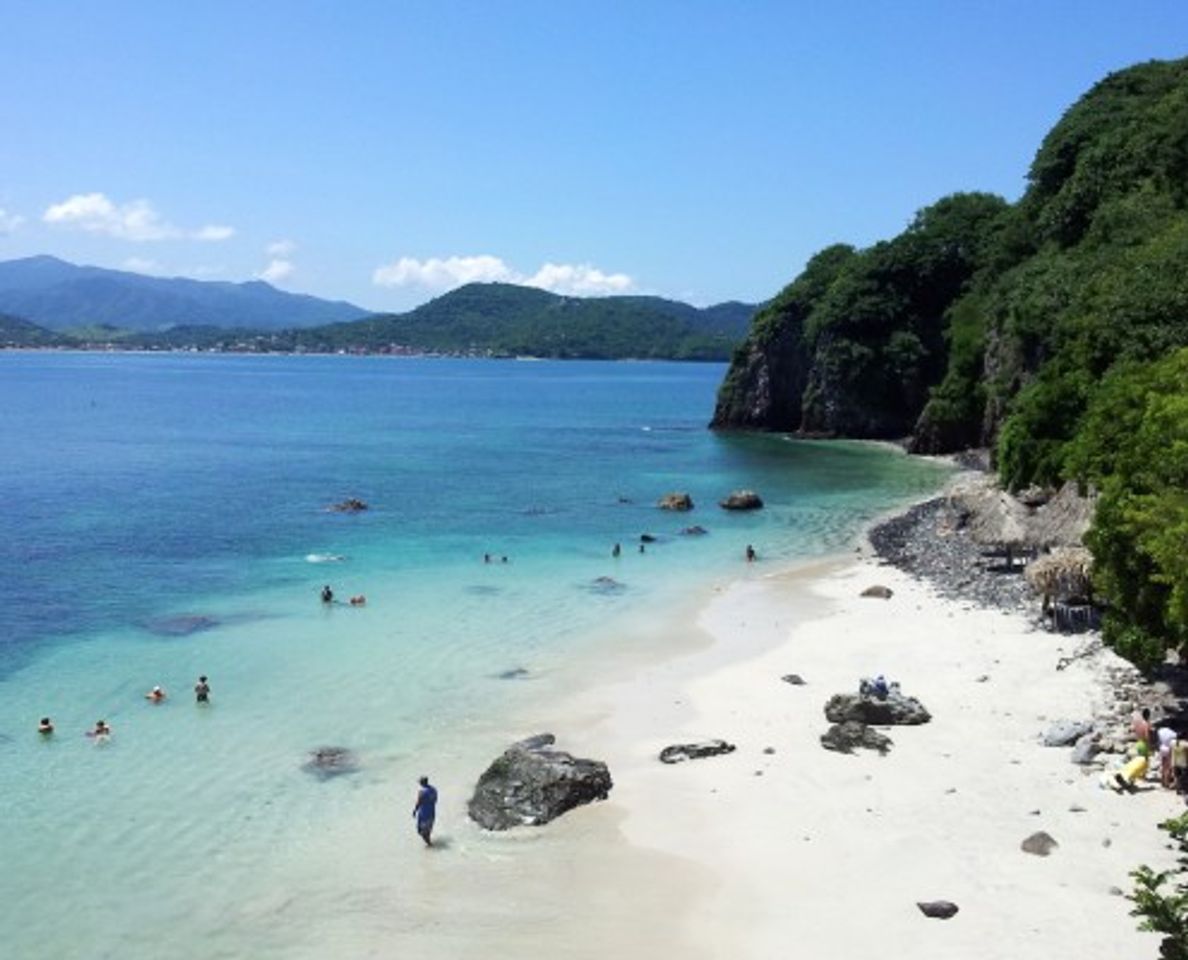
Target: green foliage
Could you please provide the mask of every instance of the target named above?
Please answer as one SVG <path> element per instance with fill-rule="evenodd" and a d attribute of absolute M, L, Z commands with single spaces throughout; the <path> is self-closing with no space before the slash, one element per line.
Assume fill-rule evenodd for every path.
<path fill-rule="evenodd" d="M 1093 527 L 1085 539 L 1094 553 L 1096 586 L 1109 605 L 1104 625 L 1105 638 L 1123 655 L 1144 666 L 1161 662 L 1166 648 L 1188 649 L 1188 351 L 1186 347 L 1155 363 L 1124 365 L 1114 370 L 1098 387 L 1074 442 L 1068 447 L 1067 473 L 1101 490 Z"/>
<path fill-rule="evenodd" d="M 1175 885 L 1173 890 L 1164 892 L 1172 873 L 1167 871 L 1156 873 L 1144 865 L 1131 872 L 1131 876 L 1135 882 L 1134 892 L 1127 897 L 1135 904 L 1130 912 L 1131 916 L 1142 917 L 1138 929 L 1164 934 L 1159 955 L 1166 960 L 1188 960 L 1188 892 L 1183 885 Z"/>
<path fill-rule="evenodd" d="M 69 338 L 55 333 L 20 318 L 0 313 L 0 348 L 11 347 L 49 347 L 66 345 L 70 342 Z"/>

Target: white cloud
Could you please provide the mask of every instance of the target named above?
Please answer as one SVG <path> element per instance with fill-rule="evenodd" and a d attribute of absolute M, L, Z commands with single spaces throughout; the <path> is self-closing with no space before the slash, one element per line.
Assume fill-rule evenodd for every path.
<path fill-rule="evenodd" d="M 289 277 L 295 270 L 294 264 L 290 261 L 274 257 L 265 268 L 257 274 L 257 278 L 275 284 Z"/>
<path fill-rule="evenodd" d="M 273 242 L 267 245 L 265 251 L 268 256 L 274 258 L 286 258 L 296 250 L 296 243 L 287 239 L 281 239 Z"/>
<path fill-rule="evenodd" d="M 172 239 L 190 239 L 202 241 L 220 241 L 230 238 L 235 232 L 231 226 L 207 225 L 195 230 L 183 229 L 165 221 L 148 200 L 140 199 L 117 205 L 104 194 L 97 193 L 75 194 L 64 201 L 47 208 L 42 219 L 47 223 L 137 242 L 157 241 Z"/>
<path fill-rule="evenodd" d="M 631 277 L 623 273 L 607 274 L 589 264 L 562 264 L 546 263 L 531 275 L 519 273 L 500 258 L 490 255 L 419 259 L 404 256 L 390 264 L 377 268 L 373 273 L 373 283 L 380 287 L 417 286 L 446 290 L 474 282 L 504 282 L 536 287 L 562 294 L 585 295 L 601 295 L 623 293 L 632 290 L 635 285 Z"/>
<path fill-rule="evenodd" d="M 161 272 L 161 265 L 156 261 L 151 259 L 138 257 L 130 257 L 123 260 L 122 267 L 126 270 L 143 274 L 156 274 Z"/>
<path fill-rule="evenodd" d="M 20 227 L 24 222 L 24 217 L 10 213 L 0 207 L 0 235 L 6 235 L 10 234 Z"/>

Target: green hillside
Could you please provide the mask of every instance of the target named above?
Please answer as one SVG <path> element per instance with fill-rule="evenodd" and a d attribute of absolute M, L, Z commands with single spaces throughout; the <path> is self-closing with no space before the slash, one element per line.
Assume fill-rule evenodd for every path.
<path fill-rule="evenodd" d="M 61 346 L 68 342 L 66 338 L 20 318 L 0 313 L 0 348 Z"/>

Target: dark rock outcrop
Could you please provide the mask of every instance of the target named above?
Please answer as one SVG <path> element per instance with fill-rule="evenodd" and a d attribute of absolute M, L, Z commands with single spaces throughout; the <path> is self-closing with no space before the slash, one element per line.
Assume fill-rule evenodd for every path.
<path fill-rule="evenodd" d="M 885 755 L 893 744 L 890 738 L 865 724 L 853 720 L 832 725 L 819 739 L 825 749 L 842 753 L 851 754 L 858 748 L 877 750 L 881 755 Z"/>
<path fill-rule="evenodd" d="M 948 919 L 955 915 L 959 910 L 957 905 L 949 901 L 939 900 L 940 901 L 917 902 L 917 906 L 926 917 L 941 919 Z"/>
<path fill-rule="evenodd" d="M 1045 831 L 1037 831 L 1022 841 L 1021 848 L 1024 852 L 1043 857 L 1048 856 L 1053 849 L 1059 846 L 1058 842 Z"/>
<path fill-rule="evenodd" d="M 703 527 L 699 525 L 692 525 L 684 528 L 680 531 L 682 535 L 691 536 L 700 536 L 708 534 L 708 531 Z"/>
<path fill-rule="evenodd" d="M 348 748 L 337 746 L 324 746 L 312 750 L 302 768 L 306 772 L 311 774 L 322 780 L 326 780 L 356 772 L 359 768 L 359 763 L 355 754 Z"/>
<path fill-rule="evenodd" d="M 732 491 L 728 496 L 719 501 L 719 505 L 722 509 L 737 511 L 748 511 L 763 508 L 763 500 L 756 492 L 749 490 Z"/>
<path fill-rule="evenodd" d="M 826 718 L 831 722 L 837 724 L 853 721 L 873 725 L 916 725 L 929 722 L 931 715 L 917 698 L 905 696 L 895 689 L 884 698 L 857 694 L 835 694 L 824 707 Z"/>
<path fill-rule="evenodd" d="M 554 735 L 546 733 L 515 743 L 490 765 L 480 778 L 468 805 L 469 816 L 481 826 L 490 830 L 503 830 L 522 825 L 543 825 L 577 806 L 606 798 L 613 784 L 606 764 L 595 760 L 575 758 L 567 752 L 550 749 L 555 742 Z"/>
<path fill-rule="evenodd" d="M 893 591 L 888 587 L 881 585 L 872 585 L 861 592 L 860 596 L 868 598 L 890 599 L 893 595 Z"/>
<path fill-rule="evenodd" d="M 659 755 L 660 761 L 667 764 L 675 764 L 689 760 L 731 753 L 736 749 L 735 745 L 720 739 L 716 739 L 697 743 L 672 745 L 664 748 Z"/>
<path fill-rule="evenodd" d="M 693 509 L 694 505 L 692 498 L 687 492 L 671 492 L 662 496 L 659 500 L 657 506 L 661 509 L 677 511 L 687 511 Z"/>

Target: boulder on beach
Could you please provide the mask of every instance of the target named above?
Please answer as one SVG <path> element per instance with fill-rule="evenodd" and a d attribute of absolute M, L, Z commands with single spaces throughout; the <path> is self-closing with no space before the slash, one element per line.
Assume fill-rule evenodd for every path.
<path fill-rule="evenodd" d="M 543 825 L 577 806 L 606 798 L 613 785 L 606 763 L 589 759 L 580 759 L 560 750 L 550 749 L 555 742 L 553 734 L 545 733 L 515 743 L 490 765 L 480 778 L 468 805 L 469 817 L 488 830 L 504 830 L 521 825 Z"/>
<path fill-rule="evenodd" d="M 357 498 L 351 497 L 332 505 L 329 509 L 334 512 L 341 512 L 352 513 L 365 511 L 369 509 L 368 504 L 362 500 Z"/>
<path fill-rule="evenodd" d="M 323 780 L 356 772 L 359 768 L 359 763 L 355 754 L 348 748 L 337 746 L 323 746 L 310 751 L 306 761 L 302 766 L 303 770 Z"/>
<path fill-rule="evenodd" d="M 893 591 L 888 587 L 881 585 L 872 585 L 861 592 L 860 596 L 870 598 L 890 599 L 893 595 Z"/>
<path fill-rule="evenodd" d="M 700 536 L 705 535 L 709 532 L 705 528 L 699 525 L 692 525 L 684 528 L 680 531 L 682 535 L 691 536 Z"/>
<path fill-rule="evenodd" d="M 720 507 L 727 510 L 746 511 L 759 509 L 763 507 L 763 500 L 757 493 L 751 490 L 736 490 L 718 502 Z"/>
<path fill-rule="evenodd" d="M 1059 846 L 1058 842 L 1045 831 L 1037 831 L 1022 841 L 1021 848 L 1024 852 L 1038 856 L 1045 857 L 1049 855 L 1051 850 Z"/>
<path fill-rule="evenodd" d="M 736 749 L 735 745 L 720 739 L 714 739 L 707 741 L 696 743 L 672 745 L 664 748 L 659 755 L 660 761 L 667 764 L 674 764 L 689 760 L 731 753 Z"/>
<path fill-rule="evenodd" d="M 1089 721 L 1060 721 L 1055 723 L 1043 734 L 1042 742 L 1045 747 L 1064 747 L 1071 746 L 1087 734 L 1091 733 L 1093 729 L 1093 723 Z"/>
<path fill-rule="evenodd" d="M 872 725 L 916 725 L 930 722 L 931 715 L 918 699 L 904 695 L 894 689 L 884 698 L 860 694 L 834 694 L 823 708 L 827 719 L 836 724 L 851 721 Z"/>
<path fill-rule="evenodd" d="M 876 750 L 882 755 L 886 755 L 893 744 L 890 738 L 863 723 L 855 721 L 848 721 L 832 725 L 819 739 L 825 749 L 842 753 L 851 754 L 858 748 Z"/>
<path fill-rule="evenodd" d="M 806 681 L 798 674 L 791 673 L 781 677 L 782 680 L 787 683 L 798 686 L 806 684 Z"/>
<path fill-rule="evenodd" d="M 1102 750 L 1095 733 L 1087 733 L 1077 740 L 1070 757 L 1071 762 L 1078 765 L 1090 765 L 1096 756 Z"/>
<path fill-rule="evenodd" d="M 662 496 L 659 500 L 657 505 L 661 509 L 677 511 L 688 511 L 692 509 L 694 505 L 691 496 L 686 492 L 670 492 Z"/>
<path fill-rule="evenodd" d="M 959 910 L 958 906 L 950 901 L 938 900 L 939 901 L 917 902 L 917 906 L 924 915 L 929 918 L 948 919 L 955 915 Z"/>

